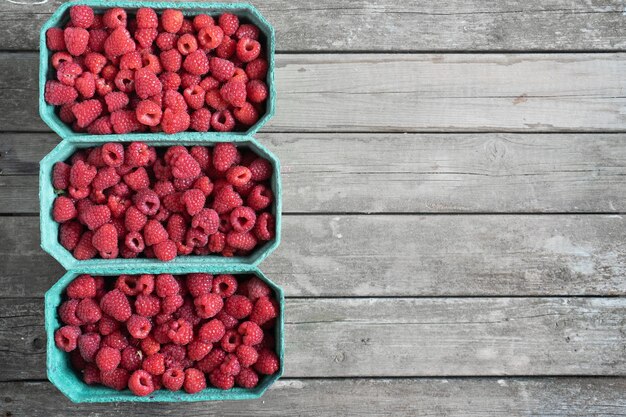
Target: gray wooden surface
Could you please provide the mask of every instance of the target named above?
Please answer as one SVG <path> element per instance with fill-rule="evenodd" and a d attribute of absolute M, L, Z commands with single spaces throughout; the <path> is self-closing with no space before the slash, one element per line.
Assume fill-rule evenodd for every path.
<path fill-rule="evenodd" d="M 7 0 L 0 2 L 0 416 L 300 415 L 305 416 L 369 415 L 484 416 L 626 416 L 626 226 L 626 6 L 622 0 L 438 1 L 405 2 L 268 0 L 255 4 L 277 29 L 277 116 L 257 137 L 282 159 L 284 192 L 283 245 L 261 265 L 263 270 L 286 290 L 286 376 L 258 401 L 171 405 L 73 405 L 46 381 L 42 294 L 63 274 L 62 268 L 39 248 L 37 185 L 38 160 L 60 141 L 37 117 L 37 31 L 61 0 Z"/>

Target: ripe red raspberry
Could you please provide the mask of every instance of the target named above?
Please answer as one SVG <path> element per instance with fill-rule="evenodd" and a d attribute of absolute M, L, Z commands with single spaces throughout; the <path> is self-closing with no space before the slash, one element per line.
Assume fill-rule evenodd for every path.
<path fill-rule="evenodd" d="M 147 221 L 147 216 L 140 211 L 136 207 L 132 206 L 127 209 L 125 216 L 125 226 L 129 231 L 134 232 L 138 232 L 142 230 L 145 225 Z"/>
<path fill-rule="evenodd" d="M 243 368 L 240 372 L 235 378 L 235 381 L 238 386 L 249 389 L 256 387 L 259 379 L 257 374 L 254 370 L 247 368 Z"/>
<path fill-rule="evenodd" d="M 258 79 L 261 80 L 266 78 L 268 68 L 268 64 L 266 60 L 262 58 L 258 58 L 246 64 L 246 73 L 250 80 Z"/>
<path fill-rule="evenodd" d="M 169 71 L 174 73 L 180 70 L 182 63 L 182 57 L 178 50 L 174 49 L 169 49 L 171 50 L 164 51 L 160 53 L 160 57 L 161 63 L 165 71 Z"/>
<path fill-rule="evenodd" d="M 149 336 L 141 341 L 140 345 L 142 350 L 145 355 L 152 355 L 156 353 L 160 350 L 160 344 L 155 340 L 153 336 L 149 335 Z"/>
<path fill-rule="evenodd" d="M 246 87 L 248 100 L 253 103 L 262 103 L 267 99 L 268 95 L 268 90 L 267 86 L 263 81 L 254 79 L 248 82 Z"/>
<path fill-rule="evenodd" d="M 247 291 L 247 295 L 250 300 L 254 301 L 261 297 L 269 297 L 271 293 L 271 290 L 267 284 L 257 277 L 253 277 L 246 283 Z"/>
<path fill-rule="evenodd" d="M 152 375 L 162 375 L 165 371 L 165 359 L 163 353 L 154 353 L 154 354 L 147 356 L 144 360 L 142 364 L 142 369 L 148 372 Z"/>
<path fill-rule="evenodd" d="M 119 68 L 123 70 L 137 70 L 142 68 L 142 61 L 141 54 L 137 51 L 132 51 L 125 54 L 120 58 L 119 63 Z"/>
<path fill-rule="evenodd" d="M 193 86 L 185 89 L 183 93 L 186 102 L 190 108 L 195 109 L 200 109 L 204 105 L 205 99 L 205 92 L 198 84 Z"/>
<path fill-rule="evenodd" d="M 101 256 L 105 257 L 105 254 L 112 254 L 117 252 L 118 248 L 118 233 L 116 228 L 113 224 L 109 223 L 103 225 L 96 230 L 92 238 L 92 245 L 100 252 Z"/>
<path fill-rule="evenodd" d="M 198 85 L 206 91 L 217 89 L 218 89 L 221 83 L 218 80 L 211 76 L 207 76 L 202 79 Z"/>
<path fill-rule="evenodd" d="M 53 187 L 58 190 L 62 190 L 67 189 L 70 183 L 70 174 L 71 166 L 63 162 L 56 162 L 53 168 L 52 180 Z"/>
<path fill-rule="evenodd" d="M 126 27 L 127 21 L 127 15 L 124 9 L 118 7 L 106 10 L 102 18 L 102 22 L 105 27 L 110 29 L 114 29 L 120 27 Z"/>
<path fill-rule="evenodd" d="M 187 345 L 187 354 L 188 358 L 194 361 L 198 361 L 204 358 L 211 350 L 213 346 L 211 343 L 205 343 L 198 340 L 195 340 Z"/>
<path fill-rule="evenodd" d="M 112 59 L 123 55 L 134 50 L 135 50 L 135 43 L 130 36 L 129 32 L 124 27 L 118 27 L 112 31 L 105 41 L 104 44 L 104 51 L 107 58 Z"/>
<path fill-rule="evenodd" d="M 232 114 L 229 110 L 224 110 L 219 112 L 214 113 L 211 119 L 211 126 L 217 131 L 223 132 L 232 131 L 235 125 L 235 121 Z"/>
<path fill-rule="evenodd" d="M 135 306 L 135 311 L 140 315 L 146 317 L 152 317 L 157 315 L 160 311 L 161 306 L 158 298 L 152 295 L 147 295 L 139 294 L 136 299 L 134 304 Z"/>
<path fill-rule="evenodd" d="M 98 100 L 93 99 L 91 100 L 87 100 L 76 104 L 72 107 L 72 111 L 77 121 L 77 125 L 80 127 L 85 127 L 92 123 L 102 112 L 102 103 Z"/>
<path fill-rule="evenodd" d="M 107 94 L 104 98 L 109 112 L 113 112 L 124 108 L 128 105 L 129 101 L 128 95 L 122 92 L 116 91 L 115 92 L 111 92 Z"/>
<path fill-rule="evenodd" d="M 260 326 L 272 319 L 278 316 L 278 308 L 276 304 L 268 297 L 261 297 L 256 300 L 252 312 L 250 315 L 250 321 L 254 322 Z"/>
<path fill-rule="evenodd" d="M 250 62 L 258 58 L 260 54 L 261 50 L 261 46 L 259 42 L 253 39 L 245 37 L 240 39 L 237 44 L 236 55 L 241 61 L 245 63 Z"/>
<path fill-rule="evenodd" d="M 248 207 L 243 206 L 237 207 L 230 213 L 230 222 L 235 232 L 242 233 L 249 232 L 254 227 L 256 220 L 256 216 L 255 211 Z"/>
<path fill-rule="evenodd" d="M 253 305 L 251 301 L 247 297 L 240 295 L 234 295 L 225 300 L 224 311 L 228 314 L 237 319 L 242 319 L 246 317 L 251 313 Z"/>
<path fill-rule="evenodd" d="M 206 132 L 210 129 L 211 113 L 207 108 L 201 108 L 191 113 L 190 124 L 190 128 L 195 131 L 200 132 Z"/>
<path fill-rule="evenodd" d="M 87 133 L 92 134 L 98 135 L 105 134 L 109 134 L 113 133 L 113 131 L 109 116 L 104 116 L 97 119 L 91 124 L 87 128 Z"/>
<path fill-rule="evenodd" d="M 181 213 L 185 211 L 185 207 L 181 200 L 182 194 L 181 192 L 174 192 L 163 197 L 163 204 L 166 208 L 172 212 L 177 213 Z"/>
<path fill-rule="evenodd" d="M 163 297 L 172 296 L 177 294 L 181 291 L 180 285 L 173 275 L 169 274 L 161 274 L 157 275 L 155 283 L 156 292 L 159 297 Z"/>
<path fill-rule="evenodd" d="M 226 239 L 226 244 L 235 249 L 239 249 L 243 251 L 250 251 L 255 248 L 257 244 L 257 240 L 253 233 L 248 232 L 240 233 L 232 231 L 227 234 Z"/>
<path fill-rule="evenodd" d="M 185 370 L 184 390 L 188 393 L 191 394 L 199 392 L 206 388 L 206 380 L 203 372 L 196 368 L 189 368 Z"/>
<path fill-rule="evenodd" d="M 183 56 L 190 54 L 198 49 L 197 41 L 193 34 L 187 33 L 180 36 L 177 42 L 177 49 Z"/>
<path fill-rule="evenodd" d="M 137 119 L 141 124 L 149 126 L 157 126 L 161 122 L 162 114 L 161 106 L 154 102 L 150 100 L 142 100 L 137 106 L 135 111 Z"/>
<path fill-rule="evenodd" d="M 141 368 L 143 353 L 134 346 L 128 346 L 121 351 L 121 355 L 120 366 L 130 372 L 132 372 Z"/>
<path fill-rule="evenodd" d="M 236 32 L 239 27 L 239 20 L 237 16 L 233 14 L 227 13 L 223 13 L 219 18 L 218 23 L 226 35 L 231 36 L 236 33 Z"/>
<path fill-rule="evenodd" d="M 133 167 L 145 166 L 149 165 L 151 149 L 147 144 L 140 142 L 132 142 L 127 148 L 125 152 L 125 162 L 128 166 Z"/>
<path fill-rule="evenodd" d="M 150 179 L 147 170 L 143 167 L 136 167 L 131 169 L 128 173 L 124 175 L 124 182 L 128 185 L 131 190 L 138 191 L 143 189 L 147 189 L 150 185 Z"/>
<path fill-rule="evenodd" d="M 129 345 L 127 338 L 118 330 L 108 335 L 103 338 L 103 345 L 105 345 L 120 351 Z"/>
<path fill-rule="evenodd" d="M 228 390 L 234 387 L 234 383 L 235 377 L 231 375 L 226 374 L 217 369 L 210 373 L 209 378 L 210 383 L 214 386 L 223 390 Z"/>
<path fill-rule="evenodd" d="M 117 173 L 114 167 L 110 167 L 99 168 L 97 174 L 92 182 L 92 185 L 95 190 L 104 190 L 114 186 L 120 182 L 120 177 Z M 112 197 L 118 197 L 114 195 L 109 195 L 109 200 L 111 196 Z"/>
<path fill-rule="evenodd" d="M 113 289 L 104 295 L 100 301 L 100 306 L 103 312 L 118 321 L 123 322 L 129 319 L 132 313 L 130 304 L 126 296 L 118 289 Z"/>
<path fill-rule="evenodd" d="M 198 339 L 205 343 L 215 343 L 221 340 L 225 333 L 225 329 L 224 325 L 219 319 L 213 319 L 202 325 L 198 333 Z"/>
<path fill-rule="evenodd" d="M 232 57 L 236 52 L 236 48 L 237 42 L 229 36 L 223 36 L 223 40 L 215 50 L 216 56 L 223 59 L 228 59 Z"/>
<path fill-rule="evenodd" d="M 163 386 L 167 389 L 171 391 L 177 391 L 181 389 L 185 380 L 185 374 L 182 368 L 168 368 L 162 376 L 162 380 Z"/>
<path fill-rule="evenodd" d="M 121 354 L 119 350 L 107 346 L 103 346 L 97 353 L 95 358 L 95 362 L 98 368 L 103 372 L 112 371 L 117 368 L 121 360 Z"/>
<path fill-rule="evenodd" d="M 155 220 L 149 220 L 144 227 L 143 233 L 144 241 L 147 246 L 151 246 L 166 241 L 168 238 L 168 234 L 166 230 L 161 223 Z"/>
<path fill-rule="evenodd" d="M 198 214 L 203 208 L 205 203 L 205 197 L 201 190 L 195 189 L 189 189 L 184 192 L 182 197 L 182 201 L 185 205 L 187 213 L 191 216 Z"/>
<path fill-rule="evenodd" d="M 157 213 L 160 206 L 160 201 L 158 197 L 155 192 L 147 188 L 145 188 L 138 191 L 133 197 L 133 201 L 135 205 L 140 211 L 146 215 L 151 216 Z"/>
<path fill-rule="evenodd" d="M 220 92 L 221 95 L 224 100 L 236 107 L 241 107 L 246 101 L 246 88 L 245 84 L 237 81 L 229 81 L 221 87 Z"/>
<path fill-rule="evenodd" d="M 249 182 L 252 177 L 250 170 L 244 166 L 238 165 L 230 167 L 226 173 L 226 178 L 229 183 L 236 187 L 239 186 L 243 186 Z"/>
<path fill-rule="evenodd" d="M 196 312 L 199 317 L 206 319 L 213 317 L 223 308 L 223 300 L 219 295 L 215 294 L 204 294 L 194 299 L 194 304 L 196 308 Z"/>
<path fill-rule="evenodd" d="M 85 324 L 98 322 L 102 318 L 102 313 L 97 303 L 91 298 L 83 298 L 79 303 L 76 309 L 76 316 Z"/>
<path fill-rule="evenodd" d="M 121 368 L 117 368 L 112 371 L 108 372 L 101 372 L 100 375 L 102 384 L 106 386 L 119 391 L 123 390 L 127 388 L 128 382 L 130 375 L 128 371 Z"/>
<path fill-rule="evenodd" d="M 91 98 L 94 96 L 96 89 L 95 78 L 92 73 L 85 72 L 76 78 L 75 83 L 75 88 L 79 93 L 81 97 L 86 99 Z"/>
<path fill-rule="evenodd" d="M 105 336 L 110 334 L 119 329 L 120 323 L 115 320 L 107 315 L 102 315 L 102 317 L 98 323 L 98 329 L 99 333 Z"/>
<path fill-rule="evenodd" d="M 237 357 L 235 354 L 229 353 L 231 354 L 227 354 L 224 360 L 220 366 L 219 371 L 225 374 L 234 376 L 238 375 L 241 369 L 241 366 Z"/>
<path fill-rule="evenodd" d="M 145 317 L 136 314 L 132 314 L 126 323 L 127 329 L 131 336 L 137 339 L 143 339 L 147 337 L 152 329 L 152 325 L 149 319 Z"/>
<path fill-rule="evenodd" d="M 214 89 L 212 90 L 208 90 L 205 95 L 205 101 L 207 105 L 218 112 L 224 111 L 228 108 L 229 104 L 226 100 L 223 99 L 218 89 Z"/>
<path fill-rule="evenodd" d="M 46 102 L 53 105 L 61 105 L 70 103 L 74 102 L 78 98 L 78 94 L 77 90 L 73 87 L 64 85 L 57 81 L 52 81 L 50 80 L 46 82 L 45 89 L 44 97 Z"/>
<path fill-rule="evenodd" d="M 58 348 L 66 352 L 72 351 L 77 348 L 77 343 L 78 339 L 81 334 L 80 328 L 76 326 L 70 326 L 66 325 L 56 330 L 54 336 L 55 343 Z"/>
<path fill-rule="evenodd" d="M 190 294 L 194 297 L 197 297 L 201 295 L 210 293 L 211 291 L 213 278 L 211 274 L 205 273 L 192 273 L 187 276 L 186 284 Z"/>
<path fill-rule="evenodd" d="M 128 382 L 128 386 L 132 393 L 138 396 L 146 396 L 152 393 L 155 389 L 152 377 L 149 373 L 144 370 L 136 370 L 130 377 Z"/>
<path fill-rule="evenodd" d="M 188 72 L 195 75 L 202 75 L 207 73 L 210 67 L 209 60 L 203 50 L 196 50 L 185 57 L 183 64 L 183 68 Z"/>
<path fill-rule="evenodd" d="M 105 42 L 108 37 L 108 32 L 105 30 L 93 28 L 89 30 L 89 39 L 87 47 L 87 51 L 91 51 L 98 54 L 104 51 L 104 46 Z M 101 71 L 94 71 L 90 69 L 91 73 L 97 74 Z M 100 69 L 104 66 L 106 62 L 102 62 Z M 88 68 L 90 68 L 88 64 Z"/>
<path fill-rule="evenodd" d="M 136 13 L 136 17 L 137 27 L 140 29 L 158 28 L 158 17 L 155 11 L 150 8 L 143 7 L 138 9 Z"/>
<path fill-rule="evenodd" d="M 75 259 L 80 260 L 85 260 L 93 258 L 98 252 L 93 246 L 91 241 L 93 234 L 91 231 L 83 233 L 81 237 L 73 251 L 73 255 Z"/>
<path fill-rule="evenodd" d="M 95 75 L 99 74 L 106 64 L 107 60 L 102 54 L 95 52 L 90 52 L 85 55 L 85 58 L 83 63 L 88 71 Z M 93 35 L 94 30 L 90 32 L 90 42 Z"/>
<path fill-rule="evenodd" d="M 83 5 L 77 5 L 70 8 L 70 18 L 73 26 L 82 28 L 86 29 L 90 27 L 93 23 L 94 19 L 94 13 L 91 7 Z"/>
<path fill-rule="evenodd" d="M 193 22 L 193 28 L 197 31 L 204 27 L 209 26 L 213 26 L 214 24 L 214 19 L 210 16 L 206 14 L 199 14 L 194 17 Z"/>
<path fill-rule="evenodd" d="M 199 30 L 197 36 L 198 42 L 203 50 L 209 51 L 214 49 L 218 47 L 222 42 L 224 38 L 224 33 L 222 29 L 218 26 L 210 25 L 212 26 L 205 26 Z"/>
<path fill-rule="evenodd" d="M 230 61 L 220 58 L 214 57 L 210 59 L 210 68 L 212 76 L 219 81 L 225 81 L 229 80 L 233 76 L 235 69 L 234 64 Z"/>
<path fill-rule="evenodd" d="M 71 55 L 76 56 L 82 55 L 86 50 L 89 39 L 89 32 L 83 28 L 77 27 L 66 27 L 64 30 L 64 39 L 67 50 Z"/>
<path fill-rule="evenodd" d="M 258 373 L 266 375 L 270 375 L 276 373 L 279 369 L 280 365 L 279 360 L 275 352 L 267 349 L 263 349 L 259 351 L 259 355 L 257 360 L 253 367 Z"/>
<path fill-rule="evenodd" d="M 188 129 L 190 124 L 190 118 L 189 114 L 185 111 L 174 111 L 170 108 L 166 108 L 163 114 L 161 122 L 161 126 L 164 132 L 170 134 L 176 133 L 184 131 Z"/>
<path fill-rule="evenodd" d="M 222 232 L 218 232 L 209 236 L 208 248 L 211 253 L 220 253 L 224 249 L 226 241 L 226 237 Z"/>
<path fill-rule="evenodd" d="M 239 39 L 246 38 L 246 37 L 254 40 L 258 40 L 260 33 L 259 28 L 254 25 L 250 24 L 241 24 L 235 34 L 235 38 Z"/>
<path fill-rule="evenodd" d="M 246 345 L 241 345 L 237 347 L 236 352 L 237 357 L 241 366 L 247 368 L 253 365 L 257 361 L 258 357 L 258 353 L 256 349 L 250 346 Z"/>
<path fill-rule="evenodd" d="M 227 274 L 216 275 L 213 281 L 213 285 L 212 292 L 224 298 L 231 297 L 237 290 L 237 286 L 238 284 L 236 279 L 233 275 Z"/>
<path fill-rule="evenodd" d="M 118 143 L 113 143 L 109 142 L 102 146 L 102 159 L 105 164 L 111 167 L 117 167 L 121 166 L 124 162 L 124 148 L 122 144 Z"/>
<path fill-rule="evenodd" d="M 91 230 L 96 230 L 103 225 L 107 223 L 111 220 L 111 213 L 109 208 L 105 205 L 89 205 L 81 214 L 81 211 L 78 212 L 79 220 L 82 218 L 85 225 Z"/>
<path fill-rule="evenodd" d="M 149 48 L 154 42 L 158 35 L 158 31 L 153 28 L 140 28 L 135 31 L 134 36 L 138 43 L 141 48 Z"/>
<path fill-rule="evenodd" d="M 78 337 L 77 345 L 81 356 L 86 362 L 93 362 L 100 347 L 101 337 L 96 333 L 84 333 Z"/>
<path fill-rule="evenodd" d="M 123 274 L 118 277 L 115 283 L 115 288 L 119 289 L 123 293 L 128 296 L 135 296 L 138 294 L 139 290 L 137 286 L 138 276 L 133 275 L 129 275 Z"/>
<path fill-rule="evenodd" d="M 129 94 L 133 92 L 135 88 L 135 84 L 134 80 L 135 74 L 133 70 L 123 69 L 115 74 L 114 82 L 116 87 L 121 91 Z M 134 107 L 132 101 L 131 103 L 131 107 Z"/>
<path fill-rule="evenodd" d="M 111 113 L 110 120 L 113 129 L 116 134 L 125 134 L 133 132 L 140 129 L 141 125 L 138 121 L 136 117 L 135 111 L 131 110 L 119 110 Z"/>
<path fill-rule="evenodd" d="M 69 221 L 60 225 L 59 232 L 59 241 L 62 246 L 69 251 L 73 251 L 77 244 L 83 231 L 82 225 L 76 221 Z"/>
<path fill-rule="evenodd" d="M 99 370 L 94 364 L 88 363 L 84 366 L 83 375 L 83 381 L 89 385 L 100 384 L 102 383 Z"/>
<path fill-rule="evenodd" d="M 251 191 L 247 198 L 246 202 L 248 206 L 257 211 L 267 208 L 271 204 L 273 200 L 273 194 L 271 190 L 263 185 L 258 184 Z"/>
<path fill-rule="evenodd" d="M 77 211 L 73 202 L 70 198 L 64 196 L 60 196 L 55 199 L 52 212 L 54 220 L 59 223 L 63 223 L 76 217 L 77 215 Z"/>
<path fill-rule="evenodd" d="M 172 342 L 178 345 L 186 345 L 192 341 L 193 337 L 193 328 L 191 323 L 181 318 L 177 320 L 169 322 L 169 327 L 168 336 Z"/>
<path fill-rule="evenodd" d="M 145 68 L 143 68 L 136 71 L 134 76 L 135 88 L 136 93 L 140 98 L 145 99 L 151 96 L 161 93 L 162 89 L 162 85 L 156 74 Z"/>
<path fill-rule="evenodd" d="M 192 228 L 187 231 L 185 238 L 185 246 L 192 248 L 201 248 L 206 246 L 208 242 L 208 235 L 204 234 L 201 229 L 196 228 Z"/>
<path fill-rule="evenodd" d="M 238 328 L 238 332 L 242 337 L 242 343 L 247 346 L 254 346 L 259 344 L 263 341 L 264 335 L 263 331 L 256 322 L 247 321 L 240 324 Z"/>
<path fill-rule="evenodd" d="M 166 32 L 172 33 L 176 33 L 180 30 L 183 23 L 184 16 L 180 10 L 167 9 L 162 12 L 161 18 L 161 24 L 163 28 Z"/>
<path fill-rule="evenodd" d="M 64 33 L 63 29 L 55 27 L 51 27 L 46 32 L 46 44 L 48 48 L 53 51 L 65 51 L 66 47 L 64 37 Z"/>
<path fill-rule="evenodd" d="M 189 73 L 190 72 L 183 71 L 180 76 L 181 80 L 181 88 L 186 89 L 193 86 L 198 85 L 201 80 L 201 76 Z"/>
<path fill-rule="evenodd" d="M 251 172 L 253 181 L 262 181 L 269 180 L 271 177 L 273 169 L 269 161 L 263 158 L 257 158 L 250 163 L 249 168 Z"/>
<path fill-rule="evenodd" d="M 252 126 L 258 121 L 259 117 L 258 110 L 257 112 L 256 108 L 251 104 L 247 102 L 240 107 L 233 110 L 234 118 L 243 125 L 248 126 Z"/>
<path fill-rule="evenodd" d="M 65 85 L 74 86 L 76 78 L 83 73 L 81 66 L 75 62 L 67 61 L 68 62 L 63 62 L 58 66 L 56 75 L 59 82 Z"/>

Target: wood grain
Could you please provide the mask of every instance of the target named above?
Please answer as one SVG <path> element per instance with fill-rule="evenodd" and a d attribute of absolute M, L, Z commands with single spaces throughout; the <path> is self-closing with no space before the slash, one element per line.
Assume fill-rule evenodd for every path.
<path fill-rule="evenodd" d="M 553 375 L 623 375 L 626 371 L 626 356 L 624 352 L 626 317 L 626 298 L 448 298 L 314 299 L 287 299 L 285 317 L 285 377 L 371 377 Z M 0 370 L 0 380 L 35 379 L 45 378 L 45 353 L 42 309 L 43 299 L 0 299 L 0 315 L 4 331 L 0 332 Z"/>
<path fill-rule="evenodd" d="M 320 213 L 329 212 L 352 213 L 469 213 L 474 212 L 507 213 L 622 212 L 626 211 L 626 135 L 620 134 L 324 134 L 265 133 L 259 135 L 259 140 L 270 148 L 282 161 L 283 205 L 285 213 Z M 53 133 L 13 133 L 0 135 L 0 213 L 38 213 L 38 162 L 59 140 Z"/>
<path fill-rule="evenodd" d="M 348 216 L 320 215 L 316 216 L 284 216 L 282 245 L 262 265 L 263 272 L 285 289 L 287 296 L 343 297 L 416 296 L 459 296 L 626 295 L 626 283 L 623 278 L 626 273 L 626 229 L 622 215 L 549 216 L 394 216 L 390 215 Z M 36 217 L 0 217 L 0 257 L 5 260 L 0 265 L 0 283 L 3 297 L 41 296 L 63 273 L 62 268 L 39 247 L 39 223 Z"/>
<path fill-rule="evenodd" d="M 624 50 L 626 34 L 622 12 L 623 4 L 618 0 L 575 2 L 563 0 L 504 1 L 454 0 L 445 2 L 429 1 L 401 3 L 385 0 L 371 2 L 363 0 L 351 1 L 322 0 L 313 4 L 304 1 L 268 0 L 254 4 L 274 26 L 277 34 L 277 50 L 282 51 L 402 51 L 529 50 Z M 38 31 L 43 23 L 62 1 L 57 0 L 47 1 L 24 0 L 0 2 L 0 49 L 22 50 L 38 48 Z"/>
<path fill-rule="evenodd" d="M 454 54 L 448 55 L 416 54 L 302 54 L 277 56 L 277 113 L 264 131 L 325 132 L 516 131 L 523 132 L 594 131 L 626 131 L 626 80 L 622 75 L 626 70 L 626 54 L 594 54 Z M 9 131 L 49 131 L 37 115 L 37 56 L 33 53 L 0 53 L 0 72 L 8 75 L 0 79 L 0 126 Z"/>
<path fill-rule="evenodd" d="M 19 417 L 66 417 L 92 415 L 151 417 L 155 415 L 232 416 L 261 416 L 294 415 L 305 417 L 366 416 L 437 416 L 460 417 L 474 416 L 497 417 L 505 416 L 520 417 L 549 416 L 554 417 L 585 416 L 622 417 L 626 411 L 626 401 L 623 394 L 626 389 L 626 378 L 568 378 L 509 378 L 365 379 L 352 380 L 288 379 L 279 380 L 260 400 L 204 403 L 150 404 L 129 403 L 107 404 L 72 404 L 49 382 L 19 382 L 0 383 L 0 415 Z"/>

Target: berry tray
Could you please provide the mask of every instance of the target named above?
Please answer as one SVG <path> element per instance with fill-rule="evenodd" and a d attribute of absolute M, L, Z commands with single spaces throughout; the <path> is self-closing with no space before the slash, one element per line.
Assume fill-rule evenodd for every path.
<path fill-rule="evenodd" d="M 86 271 L 73 270 L 67 273 L 45 293 L 45 327 L 47 338 L 47 372 L 49 380 L 74 403 L 91 402 L 188 402 L 227 400 L 241 400 L 258 398 L 281 376 L 284 366 L 284 297 L 282 289 L 265 276 L 260 270 L 252 266 L 237 265 L 236 267 L 225 269 L 221 266 L 210 265 L 188 269 L 186 272 L 202 272 L 214 274 L 225 273 L 255 275 L 267 283 L 273 291 L 280 308 L 275 327 L 276 353 L 279 359 L 280 365 L 278 372 L 268 376 L 264 376 L 256 387 L 251 389 L 235 388 L 224 390 L 212 387 L 208 387 L 198 393 L 190 394 L 180 391 L 174 392 L 162 389 L 143 397 L 135 396 L 127 389 L 120 391 L 98 385 L 88 385 L 83 382 L 76 371 L 72 370 L 68 354 L 55 346 L 54 333 L 61 325 L 57 313 L 57 309 L 61 303 L 63 293 L 67 285 L 77 276 Z M 161 268 L 153 272 L 178 274 L 182 270 L 169 264 L 161 264 Z M 100 267 L 90 271 L 90 273 L 103 276 L 118 275 L 106 267 Z M 127 268 L 119 273 L 137 274 L 140 268 Z"/>
<path fill-rule="evenodd" d="M 250 255 L 229 257 L 213 255 L 199 256 L 195 255 L 179 256 L 167 263 L 154 259 L 144 258 L 126 259 L 122 258 L 78 260 L 58 242 L 59 224 L 52 218 L 52 208 L 56 195 L 52 183 L 52 172 L 54 163 L 67 160 L 78 148 L 98 146 L 111 141 L 111 137 L 103 136 L 73 137 L 64 140 L 40 161 L 40 175 L 39 188 L 41 247 L 51 255 L 67 270 L 79 269 L 86 272 L 105 270 L 112 273 L 134 268 L 145 273 L 151 273 L 164 267 L 180 272 L 208 265 L 219 267 L 221 271 L 226 272 L 244 265 L 256 266 L 279 246 L 280 241 L 282 200 L 279 159 L 251 136 L 212 136 L 206 135 L 202 138 L 190 135 L 179 140 L 152 134 L 138 134 L 116 137 L 116 142 L 142 141 L 152 146 L 193 145 L 211 146 L 219 142 L 233 142 L 238 147 L 248 148 L 271 163 L 273 170 L 271 181 L 271 189 L 274 195 L 271 212 L 275 219 L 275 237 L 254 250 Z"/>
<path fill-rule="evenodd" d="M 91 137 L 87 134 L 75 132 L 59 118 L 54 106 L 45 102 L 44 95 L 46 81 L 50 78 L 54 69 L 49 61 L 53 52 L 48 49 L 46 43 L 46 31 L 52 27 L 60 27 L 69 20 L 69 8 L 75 5 L 86 5 L 92 7 L 96 13 L 115 7 L 122 7 L 130 13 L 141 7 L 151 7 L 158 13 L 166 9 L 177 9 L 182 11 L 185 16 L 192 16 L 203 13 L 213 16 L 228 12 L 256 25 L 261 31 L 259 40 L 265 49 L 268 68 L 266 80 L 269 95 L 266 104 L 266 110 L 259 120 L 246 131 L 228 132 L 213 132 L 209 133 L 188 131 L 174 134 L 156 133 L 150 135 L 156 139 L 174 141 L 188 139 L 197 140 L 211 136 L 234 138 L 250 135 L 256 132 L 272 118 L 275 112 L 275 98 L 274 67 L 275 36 L 273 28 L 257 9 L 249 4 L 241 3 L 206 3 L 184 2 L 145 2 L 127 1 L 82 0 L 63 3 L 59 7 L 42 27 L 40 35 L 39 102 L 40 116 L 47 125 L 60 136 L 66 139 L 78 137 Z M 123 135 L 115 134 L 101 135 L 107 141 L 115 141 Z M 141 134 L 130 134 L 134 137 Z"/>

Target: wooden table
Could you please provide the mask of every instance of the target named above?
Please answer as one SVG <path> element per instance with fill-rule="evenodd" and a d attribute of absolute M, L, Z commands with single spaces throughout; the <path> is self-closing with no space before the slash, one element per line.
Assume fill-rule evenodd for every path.
<path fill-rule="evenodd" d="M 284 239 L 280 248 L 261 268 L 287 291 L 285 376 L 259 401 L 173 405 L 73 405 L 46 380 L 42 296 L 64 270 L 39 248 L 37 180 L 38 161 L 60 140 L 37 117 L 37 31 L 61 0 L 4 0 L 0 6 L 0 185 L 0 416 L 296 415 L 300 416 L 375 415 L 488 416 L 616 416 L 626 414 L 626 171 L 626 20 L 621 0 L 461 0 L 420 2 L 323 0 L 317 2 L 277 0 L 255 2 L 277 31 L 278 112 L 272 122 L 257 136 L 282 159 L 284 186 Z"/>

